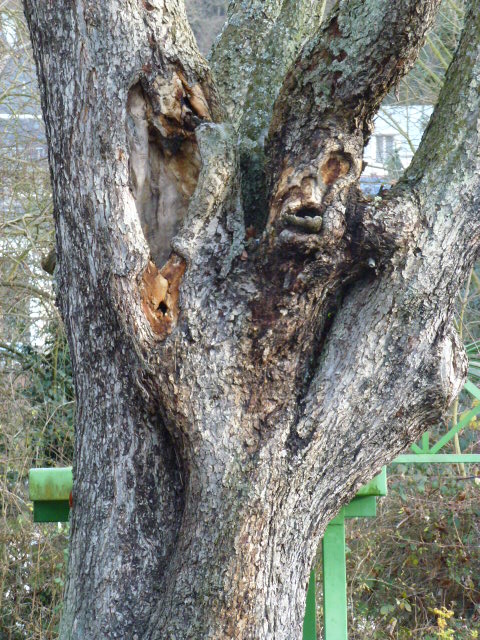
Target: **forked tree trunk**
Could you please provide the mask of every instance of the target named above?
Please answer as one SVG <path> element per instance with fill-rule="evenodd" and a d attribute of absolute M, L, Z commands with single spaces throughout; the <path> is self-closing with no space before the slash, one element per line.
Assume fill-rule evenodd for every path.
<path fill-rule="evenodd" d="M 233 1 L 228 23 L 211 56 L 211 70 L 199 54 L 180 0 L 24 0 L 38 69 L 48 140 L 55 208 L 59 302 L 69 337 L 77 396 L 74 497 L 69 566 L 61 638 L 290 640 L 300 638 L 308 574 L 325 525 L 358 488 L 441 416 L 463 382 L 467 363 L 452 326 L 453 301 L 476 255 L 480 225 L 479 154 L 480 1 L 471 0 L 466 29 L 427 133 L 407 175 L 393 190 L 369 200 L 357 186 L 372 119 L 383 97 L 412 65 L 440 0 L 342 0 L 319 28 L 324 3 L 307 0 Z"/>

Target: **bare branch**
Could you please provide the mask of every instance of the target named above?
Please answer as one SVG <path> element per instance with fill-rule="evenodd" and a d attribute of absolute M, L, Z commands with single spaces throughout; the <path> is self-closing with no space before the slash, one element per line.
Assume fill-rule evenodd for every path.
<path fill-rule="evenodd" d="M 270 223 L 275 220 L 316 233 L 318 229 L 306 226 L 305 217 L 323 219 L 325 233 L 332 233 L 335 228 L 343 225 L 347 188 L 360 177 L 363 149 L 370 135 L 372 119 L 384 96 L 411 67 L 416 58 L 439 4 L 439 0 L 403 0 L 393 3 L 386 0 L 341 0 L 321 31 L 305 47 L 288 74 L 276 103 L 269 135 L 268 149 L 271 201 Z M 328 205 L 333 216 L 323 217 Z M 306 208 L 308 216 L 302 214 Z"/>
<path fill-rule="evenodd" d="M 320 26 L 327 0 L 251 0 L 247 3 L 236 0 L 230 4 L 228 20 L 217 43 L 213 47 L 211 57 L 212 69 L 226 108 L 233 123 L 238 125 L 243 119 L 248 137 L 257 141 L 260 131 L 268 125 L 274 100 L 287 70 L 295 58 L 305 38 Z"/>
<path fill-rule="evenodd" d="M 438 241 L 446 230 L 441 220 L 455 216 L 457 226 L 448 232 L 456 235 L 460 246 L 477 246 L 479 219 L 478 194 L 480 187 L 480 141 L 479 137 L 480 101 L 478 90 L 478 78 L 480 74 L 480 3 L 476 0 L 470 2 L 460 43 L 454 58 L 448 70 L 438 103 L 422 141 L 403 179 L 393 189 L 372 201 L 359 195 L 356 204 L 356 212 L 350 221 L 360 242 L 387 257 L 393 249 L 412 241 L 420 225 L 441 226 L 441 233 L 435 232 Z M 413 213 L 414 207 L 408 198 L 416 200 L 418 216 Z"/>
<path fill-rule="evenodd" d="M 9 288 L 13 290 L 21 290 L 30 293 L 34 297 L 45 300 L 49 302 L 53 302 L 54 298 L 49 292 L 33 286 L 29 284 L 23 283 L 4 281 L 0 281 L 0 287 L 5 288 Z"/>
<path fill-rule="evenodd" d="M 480 1 L 471 0 L 465 20 L 465 27 L 455 56 L 448 70 L 438 103 L 421 143 L 405 176 L 404 182 L 414 186 L 425 205 L 425 214 L 431 225 L 443 217 L 455 216 L 457 223 L 464 226 L 464 239 L 469 240 L 468 244 L 477 245 L 480 216 L 479 200 L 480 196 L 480 96 L 479 88 L 480 68 Z"/>
<path fill-rule="evenodd" d="M 345 437 L 353 444 L 354 466 L 362 467 L 361 454 L 355 459 L 356 451 L 382 451 L 381 457 L 386 463 L 432 423 L 438 422 L 463 385 L 467 370 L 467 359 L 460 339 L 452 325 L 453 303 L 478 253 L 480 222 L 480 95 L 478 90 L 480 73 L 480 1 L 471 0 L 465 22 L 465 26 L 457 52 L 449 69 L 439 102 L 416 156 L 403 181 L 376 202 L 368 204 L 358 220 L 369 242 L 402 239 L 405 248 L 376 269 L 376 278 L 360 282 L 349 292 L 330 330 L 322 359 L 306 394 L 301 417 L 290 438 L 296 453 L 310 461 L 313 476 L 317 463 L 322 469 L 338 456 L 345 455 L 335 445 Z M 346 375 L 335 378 L 332 374 L 340 358 Z M 384 437 L 386 423 L 398 436 L 393 440 Z M 374 415 L 369 400 L 373 394 L 380 402 Z M 320 449 L 330 453 L 318 463 Z M 352 414 L 344 420 L 346 404 Z M 355 471 L 350 470 L 349 482 L 355 479 Z"/>
<path fill-rule="evenodd" d="M 224 104 L 232 121 L 239 131 L 240 161 L 242 177 L 242 201 L 244 209 L 246 226 L 261 228 L 264 224 L 268 207 L 265 180 L 265 165 L 264 142 L 272 114 L 274 103 L 286 73 L 297 56 L 306 38 L 319 29 L 327 0 L 253 0 L 248 3 L 237 0 L 231 4 L 229 19 L 212 53 L 212 68 Z"/>

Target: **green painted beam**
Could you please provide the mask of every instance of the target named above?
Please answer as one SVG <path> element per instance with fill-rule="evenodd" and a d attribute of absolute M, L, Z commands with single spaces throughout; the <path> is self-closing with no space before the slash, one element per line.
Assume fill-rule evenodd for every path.
<path fill-rule="evenodd" d="M 430 453 L 439 453 L 437 452 L 446 445 L 449 441 L 453 439 L 456 434 L 470 423 L 473 418 L 480 414 L 480 404 L 471 410 L 452 428 L 436 443 L 430 448 Z"/>
<path fill-rule="evenodd" d="M 343 524 L 344 522 L 344 516 L 345 508 L 343 507 L 339 512 L 335 518 L 331 520 L 328 526 L 335 524 Z"/>
<path fill-rule="evenodd" d="M 419 454 L 423 453 L 424 452 L 422 448 L 417 445 L 416 443 L 412 443 L 411 447 L 410 447 L 413 452 Z"/>
<path fill-rule="evenodd" d="M 306 608 L 303 626 L 303 640 L 317 640 L 316 627 L 316 604 L 315 581 L 315 574 L 313 570 L 310 575 L 307 593 L 306 604 Z"/>
<path fill-rule="evenodd" d="M 480 454 L 445 454 L 430 453 L 426 454 L 403 454 L 394 459 L 391 464 L 434 464 L 439 463 L 458 464 L 462 463 L 465 464 L 480 463 Z"/>
<path fill-rule="evenodd" d="M 348 504 L 343 509 L 344 517 L 348 518 L 365 517 L 376 517 L 376 509 L 377 497 L 373 495 L 371 496 L 356 497 Z"/>
<path fill-rule="evenodd" d="M 33 506 L 33 518 L 34 522 L 67 522 L 69 518 L 69 512 L 70 510 L 69 501 L 59 500 L 54 500 L 52 501 L 34 501 Z"/>
<path fill-rule="evenodd" d="M 337 523 L 330 523 L 325 530 L 322 547 L 323 559 L 324 616 L 324 640 L 348 640 L 347 631 L 347 606 L 346 581 L 345 534 L 345 528 L 344 521 Z"/>
<path fill-rule="evenodd" d="M 66 467 L 64 468 L 41 468 L 31 469 L 29 473 L 29 496 L 32 501 L 47 501 L 64 500 L 68 501 L 73 485 L 72 467 Z"/>
<path fill-rule="evenodd" d="M 430 447 L 429 441 L 430 435 L 428 431 L 422 435 L 422 445 L 421 449 L 423 453 L 427 453 L 429 450 L 429 445 Z"/>
<path fill-rule="evenodd" d="M 29 494 L 30 498 L 33 502 L 33 516 L 34 522 L 64 522 L 68 521 L 70 507 L 69 500 L 73 484 L 72 467 L 64 468 L 43 468 L 31 469 L 29 473 Z"/>
<path fill-rule="evenodd" d="M 357 497 L 364 496 L 387 496 L 387 472 L 386 467 L 383 467 L 381 473 L 376 476 L 368 483 L 360 489 L 356 495 Z"/>
<path fill-rule="evenodd" d="M 478 387 L 469 380 L 467 379 L 464 386 L 464 390 L 468 392 L 478 400 L 480 400 L 480 388 Z"/>

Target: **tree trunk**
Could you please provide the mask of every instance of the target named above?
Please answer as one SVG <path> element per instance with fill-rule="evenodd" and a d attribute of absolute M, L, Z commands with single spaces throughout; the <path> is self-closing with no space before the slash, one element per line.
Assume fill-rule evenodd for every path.
<path fill-rule="evenodd" d="M 55 203 L 58 299 L 69 337 L 77 397 L 72 528 L 61 638 L 290 640 L 300 638 L 309 570 L 326 524 L 366 481 L 439 418 L 462 386 L 467 362 L 452 325 L 453 301 L 476 255 L 480 224 L 479 151 L 480 1 L 472 0 L 465 31 L 434 115 L 413 164 L 397 187 L 371 200 L 358 189 L 363 152 L 379 102 L 413 64 L 440 1 L 436 0 L 341 0 L 319 28 L 325 2 L 307 0 L 232 2 L 226 27 L 210 60 L 217 84 L 194 42 L 181 0 L 24 1 L 41 88 Z M 286 46 L 278 51 L 279 33 Z"/>

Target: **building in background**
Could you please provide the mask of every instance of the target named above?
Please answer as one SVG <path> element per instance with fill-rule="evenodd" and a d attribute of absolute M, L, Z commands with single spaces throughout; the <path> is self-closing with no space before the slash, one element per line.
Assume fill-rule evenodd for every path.
<path fill-rule="evenodd" d="M 423 134 L 433 110 L 433 106 L 424 104 L 411 105 L 388 105 L 382 107 L 374 122 L 375 128 L 364 153 L 364 160 L 366 164 L 361 180 L 362 190 L 371 195 L 375 195 L 381 187 L 389 187 L 397 180 L 410 163 L 415 152 L 420 143 Z"/>

